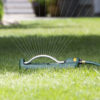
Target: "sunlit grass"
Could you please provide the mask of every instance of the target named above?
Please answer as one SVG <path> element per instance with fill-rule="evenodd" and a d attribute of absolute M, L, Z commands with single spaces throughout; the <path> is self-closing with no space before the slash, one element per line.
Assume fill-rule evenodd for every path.
<path fill-rule="evenodd" d="M 21 22 L 23 23 L 19 25 L 13 25 L 6 27 L 2 28 L 2 25 L 0 28 L 0 36 L 20 36 L 35 35 L 35 34 L 42 35 L 40 34 L 45 35 L 65 35 L 63 34 L 67 35 L 65 34 L 72 35 L 70 34 L 84 35 L 93 34 L 91 35 L 95 34 L 94 35 L 98 34 L 99 36 L 100 29 L 97 27 L 100 27 L 100 23 L 99 25 L 100 21 L 99 18 L 95 18 L 87 19 L 89 18 L 84 18 L 84 21 L 83 18 L 78 18 L 80 19 L 75 18 L 77 19 L 60 19 L 54 20 L 50 19 L 46 20 L 45 19 L 41 20 L 37 20 L 25 22 Z M 6 33 L 5 31 L 6 28 Z M 16 28 L 16 32 L 15 30 Z M 34 32 L 33 30 L 34 28 Z M 55 34 L 56 33 L 58 34 Z"/>

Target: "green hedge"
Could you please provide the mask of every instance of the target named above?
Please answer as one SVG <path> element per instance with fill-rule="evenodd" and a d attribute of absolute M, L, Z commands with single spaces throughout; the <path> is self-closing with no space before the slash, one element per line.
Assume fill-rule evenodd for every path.
<path fill-rule="evenodd" d="M 2 0 L 0 0 L 0 22 L 2 20 L 3 14 L 3 5 Z"/>

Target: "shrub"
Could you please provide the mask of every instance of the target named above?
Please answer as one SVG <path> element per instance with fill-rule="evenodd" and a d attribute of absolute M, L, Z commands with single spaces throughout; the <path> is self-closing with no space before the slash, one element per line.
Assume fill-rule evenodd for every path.
<path fill-rule="evenodd" d="M 58 4 L 57 6 L 58 0 L 28 0 L 33 4 L 33 8 L 35 11 L 36 15 L 41 16 L 42 15 L 46 16 L 44 15 L 50 14 L 52 16 L 56 15 L 55 14 L 55 10 L 57 13 L 58 11 L 57 12 Z M 36 3 L 34 6 L 34 1 Z M 35 7 L 36 5 L 37 7 Z M 35 8 L 36 8 L 36 9 L 35 10 Z M 37 9 L 38 8 L 38 11 Z M 47 14 L 45 14 L 45 13 L 46 13 Z"/>
<path fill-rule="evenodd" d="M 2 20 L 3 14 L 3 4 L 2 0 L 0 0 L 0 22 Z"/>
<path fill-rule="evenodd" d="M 48 5 L 56 3 L 58 0 L 28 0 L 31 2 L 35 2 L 33 1 L 38 2 L 43 5 L 46 3 L 46 6 L 48 6 Z"/>

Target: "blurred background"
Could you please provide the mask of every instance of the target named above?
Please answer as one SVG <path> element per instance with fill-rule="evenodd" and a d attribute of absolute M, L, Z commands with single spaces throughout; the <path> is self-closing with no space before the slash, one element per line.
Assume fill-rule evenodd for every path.
<path fill-rule="evenodd" d="M 0 0 L 0 19 L 2 19 L 2 16 L 4 20 L 21 20 L 32 19 L 36 17 L 87 17 L 100 16 L 100 0 Z"/>

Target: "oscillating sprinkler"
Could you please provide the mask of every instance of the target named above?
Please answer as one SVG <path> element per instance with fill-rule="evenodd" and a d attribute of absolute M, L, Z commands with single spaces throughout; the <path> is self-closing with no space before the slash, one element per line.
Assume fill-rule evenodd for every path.
<path fill-rule="evenodd" d="M 64 61 L 60 61 L 53 57 L 48 55 L 38 55 L 34 57 L 28 61 L 23 60 L 25 59 L 20 59 L 19 64 L 19 68 L 22 69 L 20 68 L 29 69 L 33 69 L 48 68 L 75 68 L 80 66 L 78 65 L 85 64 L 90 64 L 98 66 L 100 66 L 100 64 L 95 62 L 87 61 L 77 58 L 68 58 L 68 59 Z M 54 63 L 33 63 L 31 62 L 38 58 L 42 58 L 40 57 L 44 57 L 52 59 L 54 61 L 56 62 Z"/>

